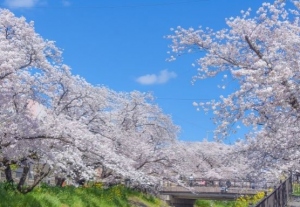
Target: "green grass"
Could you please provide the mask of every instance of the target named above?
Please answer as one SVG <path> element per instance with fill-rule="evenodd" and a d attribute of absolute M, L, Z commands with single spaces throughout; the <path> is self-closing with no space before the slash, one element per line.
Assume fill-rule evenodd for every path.
<path fill-rule="evenodd" d="M 99 207 L 129 207 L 137 205 L 143 205 L 149 207 L 162 207 L 167 205 L 158 199 L 150 195 L 143 194 L 139 192 L 128 189 L 120 185 L 112 187 L 107 189 L 100 187 L 81 187 L 77 188 L 70 186 L 61 188 L 59 187 L 52 187 L 44 185 L 35 189 L 31 192 L 24 195 L 12 190 L 7 190 L 5 184 L 1 183 L 0 186 L 0 199 L 1 197 L 0 207 Z"/>
<path fill-rule="evenodd" d="M 263 191 L 259 191 L 261 192 L 257 192 L 254 196 L 242 196 L 238 198 L 234 201 L 222 201 L 204 200 L 197 200 L 195 204 L 196 207 L 247 207 L 251 204 L 254 204 L 258 202 L 262 199 L 264 198 L 265 194 Z"/>
<path fill-rule="evenodd" d="M 206 200 L 198 200 L 195 202 L 195 206 L 198 207 L 235 207 L 236 202 L 234 201 L 222 201 Z"/>
<path fill-rule="evenodd" d="M 298 196 L 300 196 L 300 184 L 297 183 L 293 183 L 293 195 Z"/>

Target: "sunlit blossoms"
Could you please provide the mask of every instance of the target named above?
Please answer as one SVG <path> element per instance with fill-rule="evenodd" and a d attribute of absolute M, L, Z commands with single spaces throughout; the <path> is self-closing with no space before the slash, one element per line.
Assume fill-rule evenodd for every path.
<path fill-rule="evenodd" d="M 61 182 L 67 177 L 74 182 L 84 179 L 94 179 L 96 170 L 100 168 L 105 172 L 100 176 L 110 182 L 115 182 L 116 177 L 128 178 L 133 180 L 137 185 L 150 184 L 157 186 L 163 179 L 178 182 L 179 176 L 186 176 L 192 172 L 196 176 L 217 178 L 225 173 L 216 171 L 227 164 L 222 163 L 223 153 L 217 153 L 221 144 L 214 143 L 198 144 L 194 146 L 178 142 L 177 137 L 180 130 L 178 126 L 174 125 L 170 116 L 166 115 L 155 103 L 151 94 L 137 91 L 127 92 L 117 92 L 102 86 L 93 86 L 80 77 L 72 75 L 70 68 L 62 62 L 61 51 L 55 46 L 53 41 L 45 40 L 35 32 L 33 23 L 27 23 L 24 18 L 17 18 L 7 10 L 0 10 L 0 46 L 1 50 L 0 65 L 0 165 L 4 170 L 7 182 L 13 182 L 11 165 L 14 164 L 23 169 L 23 173 L 17 184 L 17 189 L 21 192 L 25 193 L 29 192 L 46 177 L 50 174 L 58 177 Z M 28 173 L 34 173 L 34 183 L 30 186 L 24 186 Z M 207 144 L 216 150 L 209 153 L 205 149 Z"/>
<path fill-rule="evenodd" d="M 180 178 L 192 175 L 196 177 L 217 179 L 222 178 L 233 179 L 255 177 L 264 172 L 269 172 L 277 175 L 282 171 L 298 169 L 300 156 L 299 149 L 300 121 L 299 84 L 300 44 L 299 1 L 285 2 L 277 0 L 273 3 L 264 3 L 255 14 L 250 10 L 242 11 L 240 17 L 226 19 L 227 28 L 219 31 L 177 27 L 168 38 L 172 41 L 170 59 L 174 60 L 183 53 L 189 53 L 200 50 L 204 52 L 192 67 L 198 67 L 194 80 L 216 77 L 237 84 L 237 89 L 229 94 L 205 103 L 192 103 L 196 107 L 212 110 L 217 124 L 216 135 L 219 141 L 237 130 L 244 130 L 243 125 L 252 130 L 243 141 L 231 146 L 218 142 L 187 143 L 176 140 L 181 129 L 156 105 L 152 94 L 137 91 L 127 92 L 117 92 L 106 87 L 92 85 L 79 76 L 73 76 L 70 67 L 62 62 L 62 53 L 52 41 L 45 40 L 35 32 L 33 22 L 27 23 L 25 18 L 17 18 L 8 10 L 0 10 L 0 163 L 5 172 L 7 181 L 12 182 L 11 173 L 11 163 L 23 168 L 23 173 L 17 187 L 23 193 L 29 192 L 45 177 L 51 173 L 61 177 L 67 177 L 75 182 L 81 179 L 94 179 L 96 169 L 100 168 L 107 173 L 101 178 L 111 181 L 117 177 L 128 178 L 138 183 L 158 185 L 162 179 L 180 183 Z M 24 187 L 25 179 L 33 165 L 35 169 L 35 180 L 32 186 Z M 223 83 L 219 83 L 218 88 L 226 89 Z"/>
<path fill-rule="evenodd" d="M 162 150 L 176 140 L 179 129 L 172 122 L 170 117 L 163 114 L 160 108 L 153 103 L 151 95 L 135 91 L 130 93 L 119 93 L 104 87 L 93 86 L 80 77 L 72 75 L 69 67 L 62 63 L 61 52 L 54 44 L 54 42 L 45 40 L 35 32 L 32 22 L 28 24 L 24 18 L 17 18 L 7 10 L 0 10 L 0 46 L 1 50 L 0 65 L 0 119 L 0 162 L 4 167 L 7 181 L 12 182 L 10 165 L 15 164 L 23 168 L 23 173 L 18 185 L 18 190 L 25 193 L 29 191 L 50 173 L 71 178 L 75 181 L 83 178 L 88 179 L 94 177 L 95 169 L 99 167 L 105 167 L 122 176 L 135 178 L 138 182 L 158 182 L 158 175 L 163 166 L 167 167 L 172 162 Z M 35 180 L 32 186 L 24 188 L 25 179 L 33 165 L 35 169 Z"/>
<path fill-rule="evenodd" d="M 213 108 L 217 125 L 216 135 L 220 138 L 226 137 L 236 129 L 235 124 L 242 123 L 252 129 L 252 133 L 247 137 L 252 137 L 247 146 L 256 152 L 251 155 L 253 161 L 261 160 L 260 164 L 265 166 L 265 170 L 275 166 L 284 170 L 299 168 L 299 149 L 298 145 L 300 132 L 299 82 L 300 38 L 299 7 L 299 1 L 287 2 L 277 0 L 273 3 L 263 3 L 256 13 L 250 10 L 242 11 L 241 16 L 226 19 L 227 28 L 217 31 L 210 29 L 186 29 L 179 27 L 168 38 L 172 40 L 171 48 L 175 56 L 192 51 L 199 50 L 204 51 L 205 55 L 197 60 L 198 66 L 198 72 L 194 80 L 217 76 L 222 73 L 238 83 L 240 87 L 229 95 L 209 104 L 204 106 Z M 253 154 L 258 155 L 254 160 Z"/>

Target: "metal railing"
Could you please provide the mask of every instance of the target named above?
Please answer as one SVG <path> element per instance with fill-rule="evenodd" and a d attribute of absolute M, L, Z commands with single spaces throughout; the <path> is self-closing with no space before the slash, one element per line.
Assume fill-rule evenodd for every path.
<path fill-rule="evenodd" d="M 254 207 L 282 207 L 287 206 L 288 201 L 290 197 L 292 194 L 292 175 L 291 175 L 277 187 L 274 189 L 275 190 L 268 195 L 266 191 L 266 197 L 256 204 L 255 203 Z"/>
<path fill-rule="evenodd" d="M 244 180 L 224 179 L 214 179 L 196 178 L 192 179 L 194 180 L 190 180 L 186 179 L 181 182 L 184 186 L 197 187 L 224 187 L 226 186 L 231 187 L 244 188 L 261 189 L 265 189 L 272 188 L 275 186 L 273 185 L 278 185 L 278 183 L 263 181 L 256 181 Z M 167 181 L 161 185 L 165 187 L 170 186 L 175 186 L 178 184 Z"/>

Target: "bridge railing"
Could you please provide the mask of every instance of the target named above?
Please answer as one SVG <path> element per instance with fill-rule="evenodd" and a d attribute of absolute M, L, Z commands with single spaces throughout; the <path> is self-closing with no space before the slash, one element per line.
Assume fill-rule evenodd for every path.
<path fill-rule="evenodd" d="M 239 180 L 230 180 L 218 179 L 220 180 L 214 179 L 208 179 L 196 178 L 192 180 L 183 180 L 182 183 L 183 183 L 187 186 L 194 187 L 224 187 L 229 185 L 231 187 L 244 188 L 261 189 L 265 189 L 272 188 L 277 184 L 273 182 L 259 181 Z M 174 185 L 174 184 L 167 182 L 163 184 L 165 187 Z"/>
<path fill-rule="evenodd" d="M 277 188 L 275 188 L 273 192 L 268 195 L 253 207 L 280 207 L 287 206 L 288 200 L 292 193 L 292 175 L 290 175 L 287 179 L 280 184 Z"/>

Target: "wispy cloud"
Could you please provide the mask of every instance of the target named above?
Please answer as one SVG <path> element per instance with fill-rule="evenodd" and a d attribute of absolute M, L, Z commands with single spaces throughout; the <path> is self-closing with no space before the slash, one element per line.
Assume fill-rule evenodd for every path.
<path fill-rule="evenodd" d="M 163 84 L 169 81 L 170 79 L 178 77 L 177 76 L 177 74 L 175 72 L 169 71 L 166 69 L 167 70 L 162 70 L 158 75 L 156 74 L 149 74 L 141 76 L 136 79 L 137 82 L 144 85 L 161 84 Z"/>
<path fill-rule="evenodd" d="M 15 8 L 25 7 L 28 8 L 33 7 L 37 4 L 39 0 L 5 0 L 4 4 L 8 6 L 8 7 Z"/>
<path fill-rule="evenodd" d="M 70 6 L 71 6 L 71 2 L 67 0 L 62 0 L 62 5 L 67 7 Z"/>

